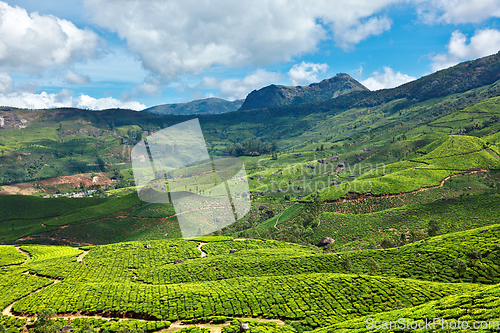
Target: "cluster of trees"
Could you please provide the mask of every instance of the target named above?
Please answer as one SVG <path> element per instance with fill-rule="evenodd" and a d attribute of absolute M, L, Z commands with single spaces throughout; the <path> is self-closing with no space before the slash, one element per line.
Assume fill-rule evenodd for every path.
<path fill-rule="evenodd" d="M 39 156 L 34 154 L 30 155 L 22 155 L 21 160 L 16 160 L 15 157 L 18 154 L 12 153 L 8 156 L 5 156 L 4 160 L 0 161 L 0 165 L 5 162 L 6 166 L 0 168 L 0 184 L 10 184 L 20 182 L 29 181 L 37 178 L 38 172 L 43 168 L 45 163 L 47 163 L 47 159 L 43 155 Z"/>
<path fill-rule="evenodd" d="M 128 141 L 124 140 L 126 139 L 121 138 L 121 143 L 135 144 L 138 142 L 142 140 L 142 136 L 143 130 L 141 129 L 137 129 L 129 128 L 127 131 Z"/>
<path fill-rule="evenodd" d="M 321 211 L 322 201 L 318 193 L 312 194 L 312 201 L 305 204 L 305 205 L 293 224 L 282 226 L 279 230 L 276 236 L 276 239 L 283 241 L 302 243 L 306 244 L 311 242 L 311 239 L 314 234 L 313 227 L 317 225 L 317 218 Z"/>
<path fill-rule="evenodd" d="M 272 141 L 271 143 L 267 142 L 263 142 L 258 139 L 247 139 L 240 143 L 238 142 L 233 145 L 235 146 L 229 146 L 227 149 L 228 154 L 234 156 L 240 156 L 260 154 L 276 153 L 278 150 L 278 144 L 276 140 Z"/>
<path fill-rule="evenodd" d="M 464 127 L 464 132 L 466 133 L 473 132 L 471 131 L 482 129 L 490 126 L 500 121 L 500 117 L 498 115 L 494 115 L 489 119 L 485 120 L 481 125 L 478 123 L 471 124 Z"/>
<path fill-rule="evenodd" d="M 420 237 L 415 231 L 411 230 L 408 236 L 405 232 L 401 233 L 399 237 L 390 238 L 386 238 L 379 244 L 383 248 L 391 248 L 404 245 L 408 243 L 412 243 L 424 237 L 423 233 Z M 430 220 L 427 227 L 427 236 L 432 237 L 438 235 L 439 231 L 441 230 L 441 226 L 439 222 L 435 220 Z"/>

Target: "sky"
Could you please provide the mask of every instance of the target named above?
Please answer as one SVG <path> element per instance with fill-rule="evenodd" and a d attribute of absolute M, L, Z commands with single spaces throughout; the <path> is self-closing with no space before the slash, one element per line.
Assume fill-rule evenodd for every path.
<path fill-rule="evenodd" d="M 464 61 L 486 56 L 500 51 L 500 0 L 170 0 L 14 0 L 0 2 L 0 105 L 36 109 L 60 107 L 77 107 L 87 109 L 125 108 L 141 110 L 155 105 L 184 102 L 216 96 L 227 100 L 244 99 L 251 91 L 271 84 L 290 85 L 306 85 L 332 77 L 339 73 L 347 73 L 370 89 L 375 90 L 394 87 Z"/>

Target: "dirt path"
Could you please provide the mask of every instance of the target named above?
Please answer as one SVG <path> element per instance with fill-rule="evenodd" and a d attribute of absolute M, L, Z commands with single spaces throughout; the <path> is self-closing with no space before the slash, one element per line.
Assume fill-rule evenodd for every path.
<path fill-rule="evenodd" d="M 23 250 L 18 246 L 17 246 L 14 248 L 26 256 L 26 257 L 25 261 L 20 265 L 25 265 L 31 258 L 30 254 L 27 252 Z"/>
<path fill-rule="evenodd" d="M 204 245 L 208 243 L 204 242 L 200 242 L 200 243 L 197 248 L 198 248 L 198 251 L 199 249 L 201 253 L 201 257 L 204 258 L 207 256 L 206 251 L 205 253 L 202 249 L 203 244 Z"/>
<path fill-rule="evenodd" d="M 61 241 L 65 242 L 69 244 L 74 244 L 74 241 L 71 240 L 63 237 L 51 237 L 43 236 L 43 232 L 41 234 L 43 238 L 55 241 Z M 32 237 L 37 235 L 36 233 L 35 235 L 23 237 L 18 239 L 17 241 L 35 240 L 38 237 Z M 80 245 L 87 246 L 92 246 L 96 244 L 94 244 L 85 242 L 81 242 Z M 59 229 L 62 229 L 68 227 L 68 225 L 64 225 L 59 227 Z M 74 225 L 81 225 L 79 224 L 71 224 Z M 89 222 L 84 222 L 87 223 Z"/>
<path fill-rule="evenodd" d="M 174 332 L 182 329 L 183 328 L 196 326 L 195 327 L 209 328 L 211 333 L 221 333 L 223 327 L 228 325 L 231 323 L 227 322 L 222 324 L 191 324 L 183 325 L 181 321 L 176 321 L 171 324 L 169 328 L 159 331 L 160 332 Z M 254 318 L 250 317 L 243 317 L 238 319 L 249 321 L 255 321 L 264 322 L 268 323 L 273 322 L 279 325 L 285 325 L 285 322 L 281 320 L 275 319 Z"/>
<path fill-rule="evenodd" d="M 276 221 L 274 225 L 274 228 L 278 230 L 280 229 L 277 226 L 279 222 L 280 217 L 282 216 L 287 209 L 291 207 L 291 205 L 289 206 L 283 210 L 283 212 L 278 216 Z"/>
<path fill-rule="evenodd" d="M 180 320 L 172 323 L 171 324 L 168 328 L 161 331 L 159 332 L 175 332 L 187 327 L 198 327 L 211 329 L 210 330 L 211 333 L 221 333 L 222 331 L 222 327 L 229 325 L 229 323 L 220 324 L 214 325 L 216 324 L 195 324 L 183 325 Z"/>
<path fill-rule="evenodd" d="M 82 252 L 79 256 L 78 254 L 77 261 L 79 262 L 83 262 L 84 257 L 91 251 L 88 250 L 84 250 L 83 253 Z M 79 248 L 74 248 L 77 249 Z"/>

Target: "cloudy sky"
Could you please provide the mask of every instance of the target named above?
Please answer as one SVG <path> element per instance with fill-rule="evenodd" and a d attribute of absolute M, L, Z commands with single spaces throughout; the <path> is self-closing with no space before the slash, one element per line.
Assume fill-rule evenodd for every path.
<path fill-rule="evenodd" d="M 305 85 L 331 77 L 340 72 L 347 73 L 373 90 L 393 87 L 463 61 L 492 54 L 500 51 L 500 0 L 167 0 L 17 0 L 0 2 L 0 105 L 33 108 L 70 106 L 93 109 L 120 107 L 138 110 L 159 104 L 183 102 L 213 96 L 231 100 L 243 98 L 250 92 L 270 84 Z"/>

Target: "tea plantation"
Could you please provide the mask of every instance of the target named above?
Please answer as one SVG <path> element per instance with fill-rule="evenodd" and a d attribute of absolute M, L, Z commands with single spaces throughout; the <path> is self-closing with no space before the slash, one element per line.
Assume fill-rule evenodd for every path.
<path fill-rule="evenodd" d="M 484 297 L 480 303 L 473 301 L 483 295 L 493 295 L 498 288 L 490 285 L 500 283 L 500 224 L 433 237 L 392 249 L 351 251 L 328 253 L 315 247 L 277 241 L 223 237 L 202 237 L 190 240 L 179 239 L 121 243 L 77 248 L 58 246 L 30 245 L 0 247 L 4 266 L 0 273 L 0 304 L 6 316 L 1 317 L 0 326 L 19 328 L 35 324 L 22 322 L 9 317 L 29 318 L 48 309 L 55 311 L 59 317 L 52 324 L 79 327 L 92 327 L 110 331 L 129 330 L 157 331 L 174 323 L 180 328 L 201 323 L 199 329 L 221 327 L 228 333 L 241 322 L 249 322 L 251 326 L 270 332 L 316 330 L 327 331 L 351 327 L 360 328 L 366 318 L 388 318 L 392 315 L 420 318 L 435 308 L 454 318 L 499 317 L 493 305 L 495 297 Z M 457 262 L 463 262 L 464 267 L 458 269 Z M 451 314 L 449 304 L 457 307 Z M 266 321 L 279 319 L 279 324 Z M 109 322 L 111 317 L 122 321 Z"/>
<path fill-rule="evenodd" d="M 158 130 L 194 118 L 190 116 L 161 116 L 127 110 L 94 111 L 74 109 L 41 110 L 3 109 L 14 116 L 29 119 L 28 128 L 2 128 L 0 138 L 0 192 L 8 193 L 27 188 L 35 196 L 0 195 L 0 332 L 67 333 L 132 333 L 157 332 L 214 333 L 259 332 L 268 333 L 409 331 L 400 327 L 368 327 L 371 322 L 415 321 L 439 318 L 467 321 L 500 321 L 500 113 L 499 54 L 446 69 L 393 89 L 350 94 L 315 103 L 198 116 L 210 156 L 237 155 L 244 161 L 252 203 L 248 215 L 210 235 L 183 241 L 174 205 L 142 202 L 135 192 L 130 152 L 135 144 Z M 92 183 L 55 182 L 58 177 L 82 174 Z M 96 171 L 109 179 L 102 184 L 93 184 Z M 472 331 L 498 331 L 497 327 L 480 328 Z M 73 191 L 88 197 L 68 198 Z M 419 331 L 451 331 L 447 329 L 423 329 Z"/>

